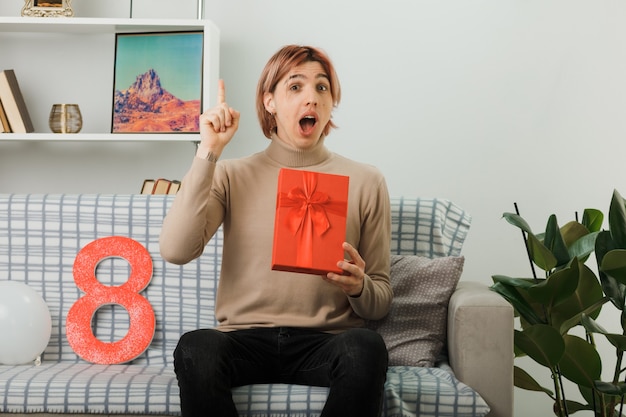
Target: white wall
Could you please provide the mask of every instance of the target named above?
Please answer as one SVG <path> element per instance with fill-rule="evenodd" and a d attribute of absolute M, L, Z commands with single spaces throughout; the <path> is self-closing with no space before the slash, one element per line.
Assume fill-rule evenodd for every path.
<path fill-rule="evenodd" d="M 623 166 L 626 145 L 626 3 L 618 0 L 400 0 L 345 2 L 326 0 L 307 2 L 288 0 L 211 0 L 206 3 L 205 16 L 221 28 L 221 75 L 226 81 L 228 103 L 242 112 L 242 124 L 225 157 L 239 157 L 261 149 L 268 143 L 259 131 L 253 104 L 257 78 L 267 58 L 285 43 L 310 44 L 324 48 L 335 62 L 343 86 L 343 100 L 334 117 L 340 128 L 331 134 L 326 143 L 335 151 L 378 166 L 386 176 L 392 195 L 434 196 L 450 198 L 473 213 L 473 227 L 463 252 L 467 258 L 464 278 L 491 283 L 491 274 L 530 275 L 519 232 L 501 219 L 501 213 L 512 210 L 515 201 L 536 231 L 542 229 L 549 214 L 555 213 L 563 224 L 588 206 L 607 211 L 614 187 L 626 194 L 626 177 Z M 0 192 L 137 192 L 142 177 L 182 177 L 194 152 L 191 144 L 0 144 Z M 159 1 L 134 0 L 133 17 L 196 17 L 196 0 Z M 77 15 L 124 15 L 129 6 L 128 0 L 111 1 L 103 11 L 103 1 L 74 0 Z M 516 390 L 516 416 L 546 415 L 549 405 L 543 395 Z M 0 15 L 18 15 L 23 0 L 2 0 Z"/>

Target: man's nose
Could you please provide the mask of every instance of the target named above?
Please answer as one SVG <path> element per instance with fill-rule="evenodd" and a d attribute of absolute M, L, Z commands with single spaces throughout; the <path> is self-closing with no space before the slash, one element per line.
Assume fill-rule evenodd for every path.
<path fill-rule="evenodd" d="M 308 88 L 307 91 L 306 100 L 306 104 L 309 105 L 316 105 L 318 102 L 318 93 L 316 88 Z"/>

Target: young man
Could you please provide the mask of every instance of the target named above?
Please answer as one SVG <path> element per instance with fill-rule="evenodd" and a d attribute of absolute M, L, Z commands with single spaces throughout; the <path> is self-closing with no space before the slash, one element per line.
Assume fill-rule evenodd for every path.
<path fill-rule="evenodd" d="M 201 329 L 183 334 L 173 355 L 180 392 L 183 417 L 238 416 L 230 393 L 232 387 L 256 383 L 288 383 L 331 387 L 322 416 L 378 416 L 381 408 L 387 365 L 387 352 L 383 340 L 377 333 L 363 328 L 364 319 L 381 319 L 389 310 L 393 292 L 389 283 L 390 205 L 386 182 L 378 169 L 346 158 L 329 151 L 323 142 L 334 126 L 331 113 L 340 101 L 340 85 L 332 63 L 322 51 L 313 47 L 290 45 L 282 48 L 269 60 L 261 75 L 257 90 L 257 111 L 263 133 L 271 141 L 265 150 L 245 158 L 217 161 L 239 126 L 240 113 L 227 105 L 224 84 L 220 80 L 218 104 L 200 117 L 201 142 L 190 168 L 164 222 L 160 242 L 163 259 L 181 265 L 199 256 L 220 225 L 224 228 L 223 260 L 215 310 L 219 324 L 216 329 Z M 271 263 L 278 174 L 281 167 L 350 176 L 346 236 L 343 248 L 347 259 L 337 259 L 337 266 L 345 273 L 319 276 L 271 270 Z"/>

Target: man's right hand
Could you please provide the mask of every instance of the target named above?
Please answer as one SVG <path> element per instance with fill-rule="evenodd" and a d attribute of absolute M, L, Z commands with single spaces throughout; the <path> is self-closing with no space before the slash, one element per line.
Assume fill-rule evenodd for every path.
<path fill-rule="evenodd" d="M 218 86 L 218 90 L 217 105 L 203 113 L 199 118 L 201 141 L 196 153 L 197 157 L 206 158 L 209 152 L 212 152 L 216 157 L 220 156 L 223 150 L 233 137 L 238 128 L 240 116 L 239 112 L 228 106 L 226 102 L 224 81 L 220 78 Z"/>

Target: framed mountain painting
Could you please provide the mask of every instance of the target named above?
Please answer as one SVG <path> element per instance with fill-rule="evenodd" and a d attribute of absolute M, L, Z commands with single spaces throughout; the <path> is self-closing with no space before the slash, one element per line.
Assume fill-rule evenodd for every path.
<path fill-rule="evenodd" d="M 201 112 L 202 92 L 203 32 L 184 32 L 135 33 L 116 33 L 112 123 L 111 133 L 199 133 L 199 117 Z"/>

